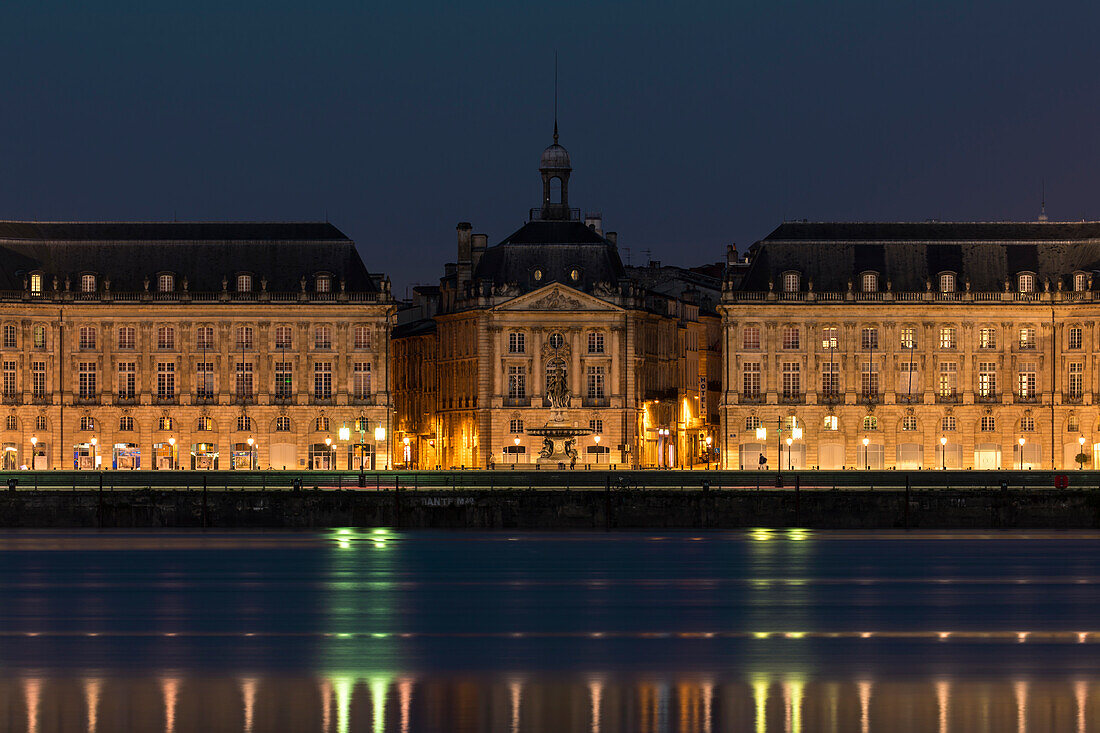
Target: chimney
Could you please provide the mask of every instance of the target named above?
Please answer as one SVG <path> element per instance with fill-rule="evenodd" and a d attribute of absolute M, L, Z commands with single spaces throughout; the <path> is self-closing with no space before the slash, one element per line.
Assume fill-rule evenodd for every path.
<path fill-rule="evenodd" d="M 617 232 L 611 231 L 613 232 L 607 232 L 606 238 L 609 242 L 617 247 Z"/>
<path fill-rule="evenodd" d="M 585 214 L 585 225 L 600 235 L 603 236 L 602 227 L 602 213 L 598 212 L 590 212 Z"/>
<path fill-rule="evenodd" d="M 457 284 L 460 290 L 463 285 L 471 279 L 471 235 L 472 225 L 467 222 L 460 222 L 457 226 L 457 247 L 458 251 L 457 262 Z"/>
<path fill-rule="evenodd" d="M 486 250 L 487 244 L 487 234 L 474 234 L 471 238 L 471 273 L 476 272 L 479 260 Z"/>

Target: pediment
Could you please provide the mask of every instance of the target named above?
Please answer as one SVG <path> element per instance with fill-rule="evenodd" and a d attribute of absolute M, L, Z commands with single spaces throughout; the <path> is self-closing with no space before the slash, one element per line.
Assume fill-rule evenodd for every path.
<path fill-rule="evenodd" d="M 622 311 L 619 307 L 588 294 L 557 283 L 553 283 L 532 292 L 519 296 L 494 307 L 493 311 L 553 311 L 557 312 Z"/>

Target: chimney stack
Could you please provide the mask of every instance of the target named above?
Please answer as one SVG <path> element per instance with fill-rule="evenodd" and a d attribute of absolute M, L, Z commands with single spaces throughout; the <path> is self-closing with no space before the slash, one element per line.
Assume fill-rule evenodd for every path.
<path fill-rule="evenodd" d="M 471 273 L 475 273 L 480 259 L 487 247 L 487 234 L 474 234 L 471 238 Z"/>
<path fill-rule="evenodd" d="M 585 214 L 585 225 L 600 235 L 603 236 L 602 227 L 602 213 L 598 212 L 590 212 Z"/>
<path fill-rule="evenodd" d="M 460 291 L 463 285 L 471 279 L 472 270 L 471 253 L 471 237 L 472 225 L 468 222 L 460 222 L 457 226 L 457 284 Z"/>
<path fill-rule="evenodd" d="M 617 247 L 617 232 L 612 231 L 606 233 L 606 239 L 611 243 Z"/>

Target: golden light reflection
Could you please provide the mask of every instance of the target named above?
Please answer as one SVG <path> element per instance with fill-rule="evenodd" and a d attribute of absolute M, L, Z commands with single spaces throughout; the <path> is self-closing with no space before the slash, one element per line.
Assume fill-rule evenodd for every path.
<path fill-rule="evenodd" d="M 1076 717 L 1077 733 L 1086 733 L 1086 714 L 1088 691 L 1088 683 L 1082 680 L 1074 681 L 1074 695 L 1076 706 Z"/>
<path fill-rule="evenodd" d="M 1027 727 L 1028 681 L 1020 680 L 1014 683 L 1013 688 L 1017 711 L 1017 733 L 1026 733 Z"/>
<path fill-rule="evenodd" d="M 944 680 L 938 680 L 935 684 L 936 697 L 937 701 L 938 725 L 938 729 L 939 733 L 947 733 L 948 729 L 948 720 L 949 712 L 948 705 L 950 697 L 949 683 Z"/>
<path fill-rule="evenodd" d="M 323 678 L 320 682 L 322 729 L 323 733 L 328 733 L 331 725 L 331 710 L 333 690 L 331 683 L 327 678 Z"/>
<path fill-rule="evenodd" d="M 87 733 L 97 733 L 99 700 L 102 686 L 102 681 L 97 678 L 89 678 L 84 681 L 84 691 L 86 714 L 86 723 Z"/>
<path fill-rule="evenodd" d="M 522 681 L 518 680 L 513 680 L 509 683 L 511 722 L 511 733 L 518 733 L 520 724 L 520 715 L 522 696 Z"/>
<path fill-rule="evenodd" d="M 337 676 L 332 678 L 331 683 L 334 693 L 336 712 L 336 733 L 348 733 L 350 724 L 350 714 L 352 698 L 356 679 L 346 676 Z"/>
<path fill-rule="evenodd" d="M 754 678 L 751 683 L 755 715 L 754 719 L 756 733 L 767 733 L 767 722 L 766 718 L 767 708 L 768 694 L 770 682 L 767 678 Z"/>
<path fill-rule="evenodd" d="M 869 733 L 870 729 L 870 706 L 872 691 L 872 682 L 864 680 L 858 682 L 857 686 L 860 708 L 860 727 L 861 733 Z"/>
<path fill-rule="evenodd" d="M 42 681 L 36 678 L 28 678 L 23 681 L 24 702 L 27 718 L 27 729 L 28 733 L 38 733 L 39 704 L 41 697 L 41 691 Z"/>
<path fill-rule="evenodd" d="M 785 706 L 785 714 L 786 726 L 785 730 L 789 733 L 802 733 L 802 706 L 805 684 L 803 680 L 788 680 L 782 684 Z"/>
<path fill-rule="evenodd" d="M 411 701 L 413 686 L 413 681 L 409 678 L 401 678 L 398 683 L 400 726 L 401 733 L 409 733 L 410 729 L 410 721 Z"/>
<path fill-rule="evenodd" d="M 176 720 L 176 709 L 178 700 L 179 688 L 180 682 L 178 678 L 161 678 L 161 690 L 164 703 L 165 729 L 165 733 L 174 733 Z"/>
<path fill-rule="evenodd" d="M 244 678 L 240 682 L 243 707 L 244 729 L 244 733 L 252 733 L 253 729 L 255 697 L 256 697 L 257 680 L 254 678 Z"/>
<path fill-rule="evenodd" d="M 601 709 L 603 690 L 603 682 L 597 678 L 588 682 L 588 687 L 590 702 L 590 729 L 591 733 L 600 733 Z"/>

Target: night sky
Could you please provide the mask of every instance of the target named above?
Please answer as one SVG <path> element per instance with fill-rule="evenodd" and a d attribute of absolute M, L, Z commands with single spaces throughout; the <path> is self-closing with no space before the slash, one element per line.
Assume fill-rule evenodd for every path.
<path fill-rule="evenodd" d="M 783 2 L 309 3 L 208 0 L 89 3 L 10 0 L 0 5 L 2 97 L 0 112 L 0 219 L 327 219 L 357 241 L 369 268 L 391 274 L 396 295 L 413 283 L 434 282 L 455 252 L 455 223 L 466 220 L 496 243 L 522 224 L 528 208 L 539 203 L 538 157 L 553 132 L 553 51 L 559 52 L 561 141 L 573 156 L 572 205 L 604 213 L 606 228 L 618 231 L 624 258 L 690 265 L 719 260 L 730 241 L 744 248 L 786 219 L 1035 219 L 1044 177 L 1051 219 L 1099 219 L 1100 67 L 1096 3 Z"/>

